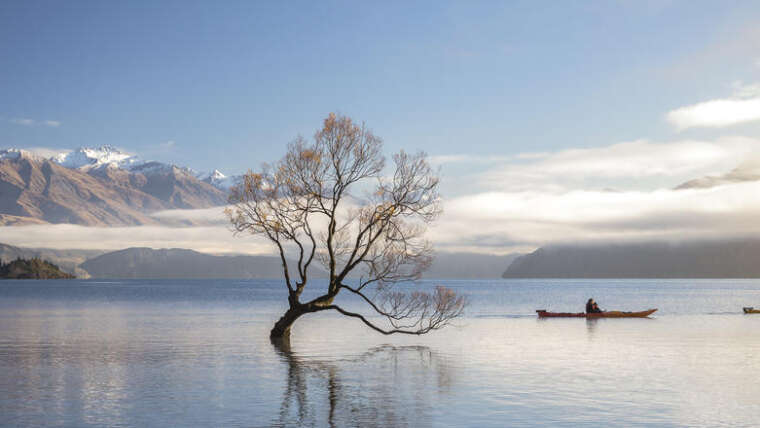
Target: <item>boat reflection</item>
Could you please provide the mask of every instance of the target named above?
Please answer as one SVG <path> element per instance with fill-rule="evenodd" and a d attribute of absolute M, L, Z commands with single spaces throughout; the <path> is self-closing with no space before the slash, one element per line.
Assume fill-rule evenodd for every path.
<path fill-rule="evenodd" d="M 288 339 L 271 341 L 275 350 L 287 367 L 287 382 L 283 395 L 278 419 L 270 426 L 360 426 L 364 427 L 389 426 L 431 426 L 433 405 L 438 401 L 438 394 L 447 392 L 451 388 L 452 377 L 445 360 L 426 346 L 405 346 L 383 345 L 372 348 L 359 355 L 338 359 L 321 359 L 300 355 L 292 349 Z"/>
<path fill-rule="evenodd" d="M 587 329 L 588 337 L 589 340 L 593 340 L 594 335 L 596 331 L 598 322 L 599 322 L 599 319 L 587 318 L 586 321 L 586 325 Z"/>

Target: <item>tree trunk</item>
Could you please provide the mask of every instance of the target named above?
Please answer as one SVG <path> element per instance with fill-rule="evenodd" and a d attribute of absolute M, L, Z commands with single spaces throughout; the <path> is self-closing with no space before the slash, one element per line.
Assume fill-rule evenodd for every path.
<path fill-rule="evenodd" d="M 308 312 L 302 308 L 298 307 L 294 308 L 290 307 L 285 313 L 275 324 L 270 333 L 270 338 L 275 339 L 280 339 L 289 338 L 291 326 L 299 317 Z"/>

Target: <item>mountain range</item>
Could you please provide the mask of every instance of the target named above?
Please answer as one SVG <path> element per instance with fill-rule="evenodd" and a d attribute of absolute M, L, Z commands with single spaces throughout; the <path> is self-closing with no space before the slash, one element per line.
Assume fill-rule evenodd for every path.
<path fill-rule="evenodd" d="M 756 239 L 670 243 L 657 242 L 653 243 L 553 246 L 541 248 L 529 254 L 516 258 L 503 274 L 502 278 L 760 278 L 760 240 Z"/>
<path fill-rule="evenodd" d="M 262 278 L 282 278 L 282 265 L 279 257 L 271 256 L 218 256 L 185 249 L 128 248 L 123 250 L 107 253 L 85 261 L 79 266 L 95 278 L 149 278 L 153 279 L 168 278 L 179 278 L 218 279 L 222 278 L 239 279 Z M 319 273 L 315 272 L 314 277 L 320 277 Z"/>
<path fill-rule="evenodd" d="M 282 278 L 282 269 L 279 257 L 271 256 L 218 256 L 185 249 L 167 249 L 129 248 L 96 256 L 82 263 L 79 267 L 95 278 Z M 422 277 L 426 279 L 498 279 L 501 272 L 518 255 L 498 256 L 464 253 L 440 253 Z M 328 274 L 315 265 L 311 274 L 311 278 L 325 278 Z M 289 266 L 296 266 L 293 261 Z"/>
<path fill-rule="evenodd" d="M 66 223 L 93 226 L 122 226 L 160 223 L 159 219 L 152 217 L 150 213 L 170 209 L 208 208 L 225 204 L 229 187 L 236 178 L 223 176 L 218 170 L 208 174 L 199 174 L 187 168 L 151 161 L 144 161 L 109 146 L 104 146 L 97 149 L 83 148 L 46 158 L 24 150 L 10 149 L 0 151 L 0 225 L 52 223 Z"/>
<path fill-rule="evenodd" d="M 610 244 L 602 245 L 570 245 L 545 247 L 524 255 L 514 254 L 498 256 L 469 253 L 438 253 L 430 269 L 423 274 L 423 279 L 477 279 L 520 278 L 760 278 L 760 239 L 746 239 L 744 240 L 667 243 Z M 220 256 L 183 249 L 128 248 L 120 251 L 31 249 L 0 244 L 0 261 L 7 263 L 17 258 L 40 258 L 51 262 L 80 278 L 282 278 L 280 259 L 274 256 Z M 312 278 L 324 278 L 326 274 L 315 268 Z"/>
<path fill-rule="evenodd" d="M 166 249 L 132 248 L 109 252 L 102 250 L 69 250 L 22 248 L 0 243 L 0 262 L 7 263 L 18 258 L 40 258 L 60 266 L 63 271 L 73 274 L 80 278 L 280 278 L 282 274 L 280 259 L 274 256 L 217 255 L 207 254 L 185 249 Z M 429 269 L 422 276 L 426 279 L 498 279 L 501 273 L 517 255 L 497 256 L 468 253 L 438 253 Z M 327 274 L 316 265 L 311 277 L 324 278 Z"/>

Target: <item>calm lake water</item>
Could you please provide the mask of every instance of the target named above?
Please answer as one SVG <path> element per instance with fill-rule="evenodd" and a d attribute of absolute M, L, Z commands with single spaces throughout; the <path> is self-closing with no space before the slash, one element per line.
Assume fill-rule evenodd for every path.
<path fill-rule="evenodd" d="M 280 281 L 181 281 L 0 281 L 0 426 L 383 426 L 610 426 L 757 426 L 760 409 L 760 315 L 742 315 L 741 306 L 760 306 L 760 280 L 559 280 L 427 281 L 422 286 L 441 283 L 471 296 L 467 315 L 451 327 L 420 337 L 378 335 L 355 320 L 331 313 L 302 317 L 293 328 L 290 349 L 276 348 L 268 339 L 269 329 L 285 308 L 285 293 Z M 594 297 L 603 309 L 639 310 L 659 307 L 652 319 L 536 319 L 534 309 L 581 312 L 588 297 Z"/>

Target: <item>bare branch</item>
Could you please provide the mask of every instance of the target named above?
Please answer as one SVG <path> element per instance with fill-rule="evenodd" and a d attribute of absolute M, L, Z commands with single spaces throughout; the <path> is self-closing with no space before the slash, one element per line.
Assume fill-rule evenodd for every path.
<path fill-rule="evenodd" d="M 413 293 L 412 299 L 392 298 L 394 312 L 392 316 L 378 309 L 376 311 L 387 318 L 393 328 L 385 329 L 373 323 L 361 314 L 347 311 L 334 304 L 324 308 L 333 309 L 347 316 L 358 318 L 372 329 L 386 335 L 397 333 L 419 335 L 442 328 L 449 324 L 451 320 L 461 315 L 467 303 L 465 298 L 444 287 L 437 287 L 433 294 L 421 293 Z M 403 324 L 399 320 L 412 318 L 411 323 Z M 368 298 L 367 300 L 373 307 L 377 308 Z"/>
<path fill-rule="evenodd" d="M 257 172 L 249 171 L 231 191 L 230 200 L 232 207 L 226 211 L 236 235 L 245 232 L 265 237 L 273 243 L 281 258 L 285 280 L 289 292 L 290 309 L 273 334 L 286 334 L 290 324 L 302 314 L 332 308 L 333 300 L 343 288 L 359 294 L 374 311 L 386 317 L 394 328 L 383 332 L 426 332 L 443 326 L 453 317 L 459 316 L 466 302 L 463 298 L 450 300 L 447 296 L 454 292 L 400 293 L 391 290 L 391 285 L 418 279 L 431 262 L 432 248 L 423 235 L 427 227 L 440 213 L 439 180 L 422 153 L 411 155 L 403 151 L 393 156 L 394 169 L 390 175 L 384 175 L 385 161 L 382 151 L 382 141 L 363 125 L 356 124 L 348 117 L 330 114 L 310 143 L 300 136 L 289 144 L 285 156 L 274 165 L 265 165 Z M 320 260 L 329 273 L 328 287 L 323 295 L 302 304 L 299 299 L 307 283 L 314 258 Z M 349 275 L 358 272 L 364 274 L 356 288 L 344 287 L 344 281 Z M 362 182 L 375 185 L 373 192 L 360 199 L 352 189 L 369 190 Z M 371 298 L 361 291 L 370 284 L 384 292 Z M 293 285 L 289 264 L 294 265 L 298 276 Z"/>

